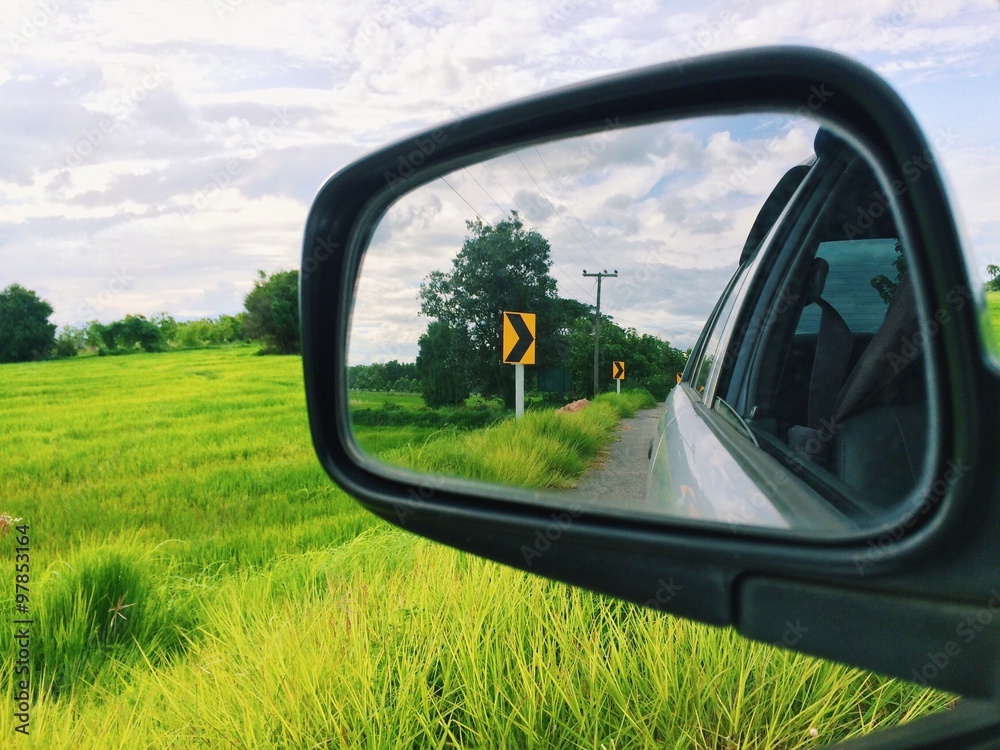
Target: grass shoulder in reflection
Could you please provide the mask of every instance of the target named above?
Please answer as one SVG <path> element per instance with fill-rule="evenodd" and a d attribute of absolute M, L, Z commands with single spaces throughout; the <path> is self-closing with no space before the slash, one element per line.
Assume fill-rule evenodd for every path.
<path fill-rule="evenodd" d="M 588 466 L 599 449 L 611 441 L 620 420 L 656 403 L 654 398 L 643 389 L 614 394 L 602 394 L 581 411 L 559 414 L 553 409 L 528 410 L 520 421 L 509 416 L 484 429 L 466 430 L 441 428 L 423 435 L 423 440 L 410 440 L 389 449 L 389 442 L 399 434 L 393 431 L 375 430 L 358 437 L 363 447 L 388 463 L 422 472 L 479 480 L 509 486 L 542 489 L 561 489 L 575 486 L 575 481 Z"/>

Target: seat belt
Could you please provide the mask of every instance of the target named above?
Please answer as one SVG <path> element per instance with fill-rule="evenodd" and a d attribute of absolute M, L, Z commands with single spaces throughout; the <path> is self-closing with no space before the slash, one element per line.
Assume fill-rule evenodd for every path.
<path fill-rule="evenodd" d="M 830 420 L 834 415 L 840 391 L 845 382 L 854 342 L 852 333 L 841 315 L 825 300 L 821 298 L 814 301 L 821 307 L 821 319 L 817 339 L 815 356 L 809 386 L 808 409 L 808 428 L 820 429 L 824 420 Z"/>
<path fill-rule="evenodd" d="M 869 398 L 898 379 L 920 356 L 906 359 L 892 356 L 893 351 L 899 351 L 899 341 L 913 341 L 920 329 L 920 322 L 914 290 L 909 278 L 909 274 L 905 274 L 899 282 L 889 304 L 884 320 L 843 385 L 833 419 L 838 423 L 860 411 Z"/>

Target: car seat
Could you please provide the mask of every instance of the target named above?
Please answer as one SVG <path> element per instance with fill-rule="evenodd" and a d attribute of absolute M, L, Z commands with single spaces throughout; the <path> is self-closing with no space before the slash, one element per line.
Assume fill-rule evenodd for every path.
<path fill-rule="evenodd" d="M 884 321 L 862 354 L 840 391 L 833 417 L 834 436 L 831 469 L 834 474 L 858 493 L 870 509 L 876 512 L 893 507 L 914 487 L 925 462 L 929 430 L 929 415 L 920 334 L 920 323 L 914 291 L 905 273 L 893 293 Z"/>

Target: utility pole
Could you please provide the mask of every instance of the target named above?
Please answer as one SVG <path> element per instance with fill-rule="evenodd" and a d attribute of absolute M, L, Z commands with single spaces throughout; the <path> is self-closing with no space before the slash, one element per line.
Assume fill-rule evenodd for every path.
<path fill-rule="evenodd" d="M 615 269 L 611 274 L 606 271 L 595 273 L 587 273 L 584 268 L 583 277 L 597 277 L 597 283 L 596 312 L 595 321 L 594 369 L 594 397 L 598 394 L 599 351 L 600 325 L 601 286 L 603 278 L 617 278 L 619 273 Z"/>

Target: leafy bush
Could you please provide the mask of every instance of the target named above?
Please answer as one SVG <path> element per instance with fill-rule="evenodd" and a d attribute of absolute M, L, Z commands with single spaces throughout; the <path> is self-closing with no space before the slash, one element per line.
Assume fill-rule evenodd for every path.
<path fill-rule="evenodd" d="M 55 339 L 53 354 L 54 358 L 67 358 L 76 356 L 78 352 L 84 348 L 85 344 L 85 330 L 81 328 L 76 328 L 69 326 L 64 326 L 59 332 Z"/>
<path fill-rule="evenodd" d="M 234 316 L 222 315 L 217 318 L 207 318 L 177 323 L 175 334 L 169 341 L 174 347 L 184 349 L 197 349 L 236 343 L 248 340 L 243 328 L 248 314 L 244 312 Z"/>
<path fill-rule="evenodd" d="M 160 352 L 166 350 L 166 338 L 163 331 L 157 324 L 141 315 L 127 315 L 121 320 L 116 321 L 97 329 L 104 344 L 109 353 L 123 353 L 138 350 L 149 352 Z"/>

